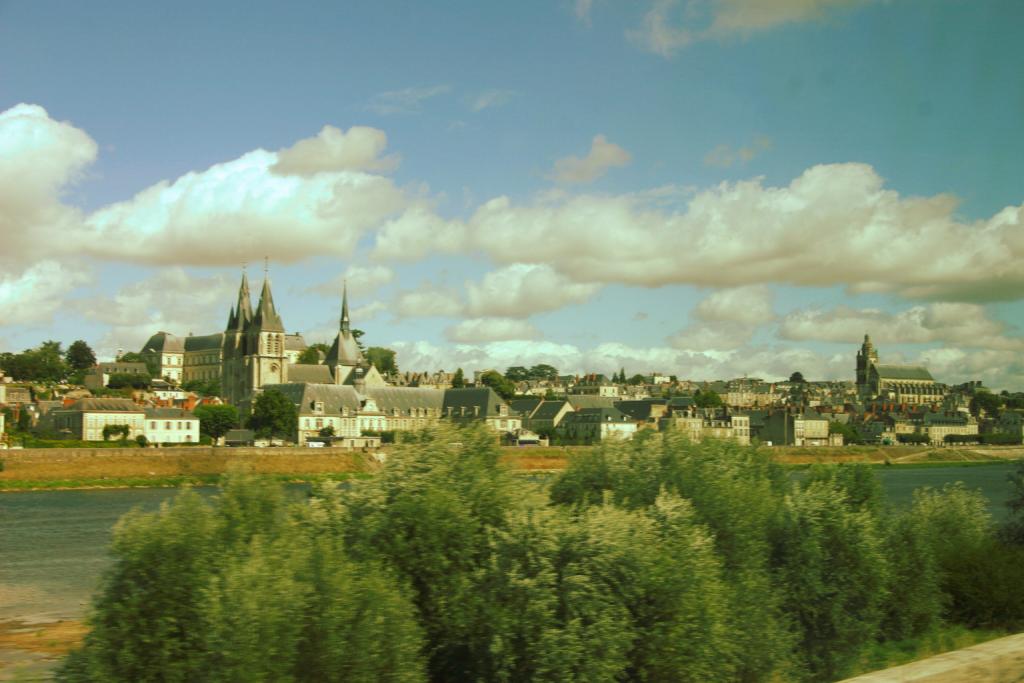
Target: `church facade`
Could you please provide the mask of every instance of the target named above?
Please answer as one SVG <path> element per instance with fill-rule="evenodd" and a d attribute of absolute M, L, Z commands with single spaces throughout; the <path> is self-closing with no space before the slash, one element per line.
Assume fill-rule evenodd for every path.
<path fill-rule="evenodd" d="M 858 398 L 862 401 L 879 400 L 902 404 L 915 405 L 941 403 L 947 392 L 945 386 L 937 383 L 927 369 L 922 366 L 880 364 L 878 354 L 870 339 L 869 335 L 865 334 L 864 340 L 856 358 L 856 383 Z"/>
<path fill-rule="evenodd" d="M 166 332 L 158 332 L 148 340 L 142 350 L 142 355 L 156 364 L 161 376 L 177 383 L 195 380 L 219 382 L 221 398 L 247 411 L 252 400 L 265 386 L 298 383 L 350 385 L 358 389 L 379 388 L 388 386 L 377 369 L 366 361 L 352 333 L 346 291 L 342 292 L 342 308 L 338 331 L 323 363 L 319 365 L 297 364 L 298 358 L 307 346 L 300 334 L 287 334 L 274 302 L 269 277 L 265 277 L 257 303 L 254 309 L 247 275 L 243 273 L 236 303 L 230 309 L 225 330 L 221 333 L 181 338 Z"/>

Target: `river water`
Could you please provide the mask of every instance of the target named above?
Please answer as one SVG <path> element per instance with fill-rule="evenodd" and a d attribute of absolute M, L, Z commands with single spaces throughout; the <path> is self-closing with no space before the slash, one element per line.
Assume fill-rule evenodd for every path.
<path fill-rule="evenodd" d="M 49 491 L 0 493 L 0 621 L 52 622 L 61 619 L 76 619 L 81 617 L 104 569 L 110 564 L 107 550 L 113 526 L 121 515 L 134 508 L 151 511 L 176 494 L 176 489 L 125 489 L 119 490 Z M 971 467 L 956 466 L 925 468 L 880 467 L 876 470 L 891 501 L 897 505 L 908 504 L 914 489 L 923 486 L 940 487 L 947 482 L 962 481 L 970 488 L 980 488 L 989 500 L 992 513 L 998 519 L 1005 517 L 1005 503 L 1011 493 L 1006 476 L 1015 467 L 1011 462 Z M 206 495 L 215 494 L 216 488 L 195 489 Z"/>

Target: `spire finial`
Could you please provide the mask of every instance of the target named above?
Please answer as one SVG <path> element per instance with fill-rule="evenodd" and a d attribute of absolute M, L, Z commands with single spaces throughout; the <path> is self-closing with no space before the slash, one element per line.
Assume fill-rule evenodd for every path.
<path fill-rule="evenodd" d="M 350 327 L 350 323 L 347 299 L 347 278 L 343 280 L 343 298 L 340 325 L 341 330 L 348 331 Z"/>
<path fill-rule="evenodd" d="M 266 255 L 264 258 L 264 271 L 265 277 L 268 273 L 269 267 L 269 259 Z"/>

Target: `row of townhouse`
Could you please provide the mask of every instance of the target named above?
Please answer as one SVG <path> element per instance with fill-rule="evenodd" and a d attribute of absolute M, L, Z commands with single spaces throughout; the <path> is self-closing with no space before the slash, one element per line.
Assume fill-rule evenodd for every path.
<path fill-rule="evenodd" d="M 59 437 L 90 441 L 104 441 L 104 428 L 124 426 L 128 428 L 127 438 L 132 439 L 142 436 L 150 443 L 174 444 L 199 442 L 199 419 L 188 411 L 178 408 L 142 406 L 128 399 L 116 398 L 82 398 L 67 406 L 51 408 L 42 415 L 36 427 L 38 432 Z"/>

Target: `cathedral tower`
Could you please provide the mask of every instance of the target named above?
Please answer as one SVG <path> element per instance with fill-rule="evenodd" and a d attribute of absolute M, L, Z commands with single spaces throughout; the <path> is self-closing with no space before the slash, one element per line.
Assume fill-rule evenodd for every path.
<path fill-rule="evenodd" d="M 323 362 L 330 370 L 336 384 L 346 384 L 355 369 L 361 367 L 364 363 L 363 355 L 351 330 L 347 298 L 347 283 L 343 288 L 343 295 L 339 331 Z"/>
<path fill-rule="evenodd" d="M 869 392 L 870 373 L 871 366 L 878 364 L 878 356 L 868 334 L 865 334 L 864 341 L 861 348 L 856 357 L 856 383 L 858 394 L 862 398 L 866 397 Z"/>

